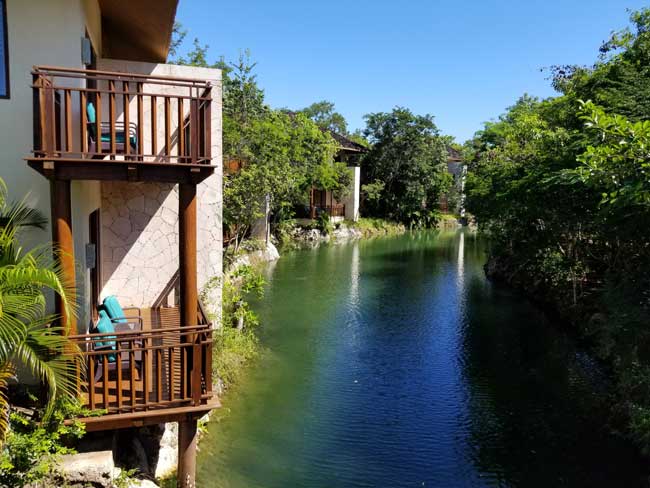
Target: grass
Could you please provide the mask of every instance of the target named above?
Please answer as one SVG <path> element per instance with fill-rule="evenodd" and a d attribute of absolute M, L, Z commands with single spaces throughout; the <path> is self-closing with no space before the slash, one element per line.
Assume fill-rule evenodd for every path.
<path fill-rule="evenodd" d="M 362 233 L 364 237 L 378 236 L 381 235 L 398 235 L 406 232 L 406 227 L 402 224 L 382 219 L 374 218 L 361 218 L 356 222 L 346 222 L 349 226 L 358 230 Z"/>

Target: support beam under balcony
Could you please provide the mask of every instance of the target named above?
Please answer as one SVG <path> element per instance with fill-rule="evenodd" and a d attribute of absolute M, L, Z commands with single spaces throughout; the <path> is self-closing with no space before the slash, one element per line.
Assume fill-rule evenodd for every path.
<path fill-rule="evenodd" d="M 179 184 L 179 249 L 180 271 L 180 305 L 181 327 L 190 327 L 196 324 L 198 317 L 197 309 L 198 297 L 197 274 L 197 219 L 196 184 Z M 179 422 L 178 465 L 177 486 L 181 488 L 195 488 L 196 460 L 197 418 L 193 417 L 183 422 Z M 182 379 L 185 384 L 185 388 L 189 387 L 193 406 L 201 403 L 201 365 L 200 350 L 196 348 L 187 348 L 187 368 Z M 187 336 L 186 341 L 194 340 L 191 336 Z M 194 357 L 198 353 L 200 357 Z"/>
<path fill-rule="evenodd" d="M 39 157 L 30 157 L 26 159 L 31 167 L 47 178 L 61 180 L 85 180 L 147 182 L 178 183 L 199 183 L 213 174 L 216 167 L 206 164 L 196 164 L 161 162 L 88 159 L 47 159 Z"/>
<path fill-rule="evenodd" d="M 51 184 L 52 239 L 55 247 L 56 259 L 59 260 L 64 281 L 74 289 L 75 279 L 74 244 L 72 230 L 71 201 L 71 181 L 52 179 Z M 76 318 L 73 314 L 69 314 L 61 297 L 56 294 L 55 301 L 56 313 L 61 316 L 61 323 L 65 330 L 66 334 L 77 334 Z M 70 302 L 74 302 L 75 296 L 68 297 Z"/>

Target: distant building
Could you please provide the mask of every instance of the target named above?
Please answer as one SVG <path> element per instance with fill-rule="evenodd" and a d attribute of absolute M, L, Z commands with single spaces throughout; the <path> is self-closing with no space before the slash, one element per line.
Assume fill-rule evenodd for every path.
<path fill-rule="evenodd" d="M 361 157 L 368 150 L 364 146 L 338 133 L 329 130 L 327 131 L 332 137 L 338 146 L 335 161 L 345 163 L 351 174 L 351 182 L 346 194 L 339 201 L 332 191 L 313 187 L 310 192 L 310 203 L 309 208 L 299 209 L 302 213 L 300 217 L 315 219 L 321 212 L 329 215 L 332 222 L 347 220 L 356 222 L 359 218 L 360 192 L 360 168 L 359 164 Z"/>
<path fill-rule="evenodd" d="M 463 161 L 462 154 L 456 149 L 448 146 L 447 151 L 448 155 L 447 164 L 447 170 L 453 177 L 453 185 L 451 190 L 447 193 L 441 196 L 439 203 L 440 210 L 444 212 L 457 213 L 461 218 L 465 216 L 465 197 L 464 193 L 466 173 L 466 166 Z"/>

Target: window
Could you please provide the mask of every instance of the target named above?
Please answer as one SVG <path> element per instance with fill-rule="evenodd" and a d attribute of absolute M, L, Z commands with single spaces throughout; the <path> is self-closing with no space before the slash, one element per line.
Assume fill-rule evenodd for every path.
<path fill-rule="evenodd" d="M 6 8 L 6 0 L 0 0 L 0 98 L 9 98 L 9 75 L 8 52 L 7 27 Z"/>

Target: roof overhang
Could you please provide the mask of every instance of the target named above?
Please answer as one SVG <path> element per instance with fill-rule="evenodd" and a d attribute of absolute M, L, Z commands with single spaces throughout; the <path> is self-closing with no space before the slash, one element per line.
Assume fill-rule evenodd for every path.
<path fill-rule="evenodd" d="M 99 0 L 102 19 L 102 31 L 103 57 L 128 60 L 150 62 L 165 62 L 168 54 L 176 11 L 179 0 Z"/>

